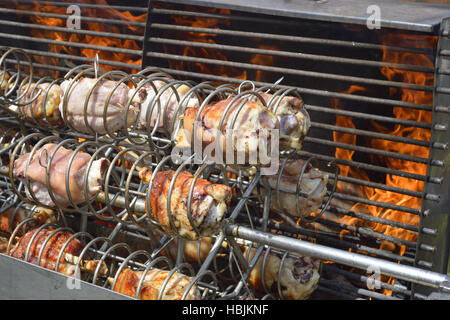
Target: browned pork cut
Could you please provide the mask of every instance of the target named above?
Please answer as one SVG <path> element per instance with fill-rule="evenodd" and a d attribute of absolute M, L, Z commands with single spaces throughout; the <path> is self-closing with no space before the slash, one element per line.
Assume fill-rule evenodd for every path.
<path fill-rule="evenodd" d="M 115 81 L 103 79 L 96 85 L 97 79 L 87 78 L 82 78 L 78 80 L 69 88 L 71 81 L 66 79 L 61 85 L 62 93 L 59 108 L 65 122 L 69 124 L 76 130 L 83 133 L 92 133 L 89 127 L 96 133 L 101 134 L 107 133 L 106 127 L 110 133 L 127 128 L 136 121 L 139 108 L 139 104 L 143 98 L 139 93 L 127 110 L 127 104 L 130 92 L 128 86 L 123 83 L 119 84 Z M 86 115 L 87 125 L 85 119 L 85 114 L 84 110 L 86 100 L 87 104 Z M 104 120 L 104 112 L 106 116 L 106 123 Z M 92 95 L 88 98 L 90 90 Z M 66 99 L 63 98 L 67 95 Z"/>
<path fill-rule="evenodd" d="M 182 114 L 182 110 L 187 107 L 199 107 L 199 100 L 192 95 L 188 97 L 184 98 L 184 96 L 190 88 L 185 85 L 175 84 L 165 89 L 162 87 L 167 86 L 168 82 L 160 80 L 158 80 L 146 83 L 139 91 L 145 90 L 145 94 L 140 96 L 146 96 L 145 100 L 141 104 L 138 126 L 141 129 L 149 129 L 153 130 L 156 126 L 156 132 L 165 132 L 171 134 L 172 124 L 175 128 L 175 116 Z M 158 100 L 155 100 L 158 93 L 159 95 Z M 160 90 L 165 90 L 160 94 Z M 153 104 L 153 109 L 151 109 Z"/>
<path fill-rule="evenodd" d="M 151 211 L 146 207 L 147 214 L 157 222 L 161 224 L 164 231 L 173 234 L 177 234 L 188 239 L 197 239 L 198 237 L 189 220 L 187 210 L 187 203 L 190 189 L 194 177 L 190 172 L 182 171 L 176 178 L 171 196 L 170 203 L 171 214 L 176 231 L 171 229 L 168 213 L 167 202 L 167 198 L 169 194 L 169 187 L 175 173 L 172 169 L 167 171 L 159 171 L 155 175 L 151 191 Z M 190 212 L 195 226 L 198 230 L 201 236 L 207 236 L 213 234 L 218 228 L 227 210 L 227 203 L 231 198 L 231 188 L 221 184 L 215 184 L 203 179 L 197 179 L 194 186 Z M 146 168 L 142 168 L 139 173 L 139 177 L 144 181 L 149 183 L 152 177 L 152 172 Z"/>
<path fill-rule="evenodd" d="M 10 209 L 1 214 L 0 215 L 0 231 L 8 233 L 12 233 L 19 224 L 31 216 L 30 211 L 24 208 L 10 208 Z M 41 207 L 37 207 L 35 212 L 31 215 L 35 218 L 35 221 L 31 221 L 25 225 L 28 227 L 35 227 L 41 225 L 45 223 L 50 223 L 55 222 L 55 215 L 53 210 Z M 21 227 L 18 231 L 17 235 L 21 235 L 22 229 Z"/>
<path fill-rule="evenodd" d="M 25 93 L 27 86 L 20 87 L 19 95 L 23 97 L 20 99 L 19 104 L 26 104 L 23 106 L 19 106 L 18 111 L 28 117 L 36 120 L 41 124 L 46 124 L 47 120 L 50 124 L 57 125 L 63 124 L 63 122 L 58 108 L 60 103 L 62 91 L 58 84 L 44 83 L 37 85 L 33 82 Z M 45 99 L 45 105 L 43 104 Z"/>
<path fill-rule="evenodd" d="M 279 172 L 274 175 L 267 176 L 268 181 L 272 189 L 270 204 L 270 208 L 276 210 L 285 212 L 294 217 L 303 217 L 316 210 L 320 207 L 327 192 L 328 175 L 309 164 L 305 170 L 300 185 L 300 194 L 298 198 L 299 206 L 297 211 L 297 195 L 295 194 L 301 171 L 306 161 L 299 159 L 297 160 L 288 160 L 282 172 L 279 187 L 280 192 L 279 195 L 281 207 L 279 207 L 276 189 Z M 265 189 L 261 187 L 261 195 L 265 196 Z M 281 171 L 281 164 L 279 169 Z"/>
<path fill-rule="evenodd" d="M 193 279 L 183 274 L 176 272 L 172 275 L 165 286 L 163 288 L 163 285 L 170 273 L 170 271 L 155 269 L 150 269 L 145 275 L 141 289 L 139 293 L 138 298 L 142 300 L 157 300 L 160 291 L 163 290 L 161 298 L 163 300 L 181 300 Z M 143 275 L 143 271 L 135 271 L 128 268 L 124 268 L 119 275 L 116 283 L 113 289 L 114 291 L 133 297 L 135 297 L 139 282 Z M 195 283 L 185 297 L 186 300 L 200 300 L 200 293 Z M 114 278 L 108 278 L 108 282 L 113 285 Z"/>
<path fill-rule="evenodd" d="M 266 289 L 271 292 L 277 294 L 278 290 L 278 282 L 281 290 L 282 298 L 292 300 L 304 300 L 308 298 L 317 287 L 320 276 L 319 272 L 320 260 L 306 256 L 300 256 L 296 258 L 289 256 L 284 259 L 280 274 L 279 270 L 281 259 L 277 254 L 270 251 L 265 262 L 263 277 L 263 264 L 265 251 L 260 256 L 255 266 L 252 270 L 249 277 L 249 282 L 253 287 L 261 292 L 264 292 L 263 279 Z M 246 246 L 245 254 L 249 262 L 256 253 L 256 248 L 252 248 L 249 253 Z"/>
<path fill-rule="evenodd" d="M 68 167 L 73 151 L 62 147 L 58 148 L 53 156 L 57 144 L 49 143 L 44 145 L 31 156 L 31 152 L 23 155 L 14 161 L 14 168 L 16 177 L 22 180 L 29 179 L 31 190 L 41 205 L 53 207 L 56 206 L 49 193 L 47 186 L 47 170 L 48 162 L 52 158 L 48 172 L 51 192 L 54 196 L 58 206 L 65 207 L 71 205 L 68 194 L 69 192 L 74 204 L 79 204 L 90 199 L 101 191 L 103 176 L 109 165 L 109 161 L 104 158 L 93 161 L 87 177 L 87 184 L 88 198 L 86 199 L 84 193 L 85 174 L 88 164 L 91 159 L 90 155 L 84 152 L 77 152 L 72 162 L 70 169 Z M 33 200 L 27 185 L 25 182 L 28 199 Z M 66 187 L 66 174 L 69 169 L 69 177 L 68 190 Z M 29 165 L 26 164 L 30 161 Z"/>
<path fill-rule="evenodd" d="M 267 137 L 267 141 L 264 145 L 269 151 L 271 146 L 272 130 L 279 129 L 279 122 L 276 116 L 267 108 L 261 103 L 253 100 L 245 102 L 239 112 L 238 111 L 243 102 L 243 99 L 237 99 L 226 113 L 223 124 L 219 129 L 220 120 L 233 98 L 229 98 L 209 105 L 202 110 L 197 123 L 195 121 L 199 108 L 187 108 L 182 116 L 183 120 L 183 125 L 177 136 L 177 145 L 180 147 L 185 147 L 190 145 L 192 140 L 204 150 L 209 146 L 213 148 L 210 155 L 214 157 L 223 155 L 215 153 L 215 144 L 217 143 L 223 153 L 227 157 L 232 157 L 238 161 L 237 153 L 245 156 L 244 162 L 249 163 L 249 155 L 257 155 L 260 147 L 260 139 L 264 131 Z M 233 127 L 233 120 L 237 112 L 238 113 Z M 194 138 L 194 127 L 198 127 Z"/>
<path fill-rule="evenodd" d="M 58 258 L 63 246 L 73 234 L 66 231 L 58 231 L 50 237 L 51 233 L 55 230 L 51 227 L 40 229 L 30 245 L 30 241 L 39 229 L 37 228 L 29 231 L 19 239 L 17 243 L 10 252 L 10 256 L 22 260 L 26 259 L 28 245 L 30 248 L 28 252 L 27 262 L 33 263 L 48 269 L 56 271 L 56 266 Z M 76 266 L 78 262 L 75 257 L 79 256 L 84 247 L 82 243 L 77 239 L 71 239 L 61 256 L 58 272 L 62 273 L 69 276 L 73 276 L 76 271 Z M 99 260 L 88 260 L 80 262 L 80 271 L 95 271 L 99 263 Z M 100 275 L 105 275 L 107 267 L 103 262 L 99 270 Z M 46 240 L 47 242 L 43 250 L 40 261 L 38 261 L 39 255 Z"/>
<path fill-rule="evenodd" d="M 212 247 L 214 243 L 214 237 L 203 237 L 198 240 L 186 240 L 183 245 L 184 245 L 184 257 L 188 263 L 196 263 L 200 264 L 204 262 Z M 175 238 L 174 241 L 171 241 L 168 246 L 168 253 L 171 258 L 175 260 L 177 257 L 177 246 L 178 242 Z M 217 256 L 221 256 L 220 252 Z"/>
<path fill-rule="evenodd" d="M 226 157 L 230 157 L 229 152 L 233 152 L 233 159 L 239 159 L 235 156 L 239 153 L 245 156 L 246 163 L 253 163 L 248 160 L 250 155 L 260 155 L 259 150 L 269 152 L 274 148 L 280 150 L 301 149 L 303 140 L 310 128 L 310 119 L 302 100 L 296 97 L 285 97 L 281 99 L 268 94 L 261 95 L 267 104 L 267 108 L 259 99 L 252 98 L 244 103 L 244 98 L 237 99 L 226 113 L 223 124 L 219 129 L 220 121 L 226 110 L 232 101 L 232 97 L 206 106 L 201 112 L 198 119 L 198 123 L 193 123 L 201 108 L 197 107 L 186 108 L 182 117 L 183 125 L 177 136 L 177 144 L 178 148 L 189 147 L 193 142 L 199 144 L 203 151 L 209 146 L 214 148 L 217 142 Z M 194 138 L 194 127 L 198 127 Z M 211 152 L 211 156 L 216 156 L 215 152 Z M 278 131 L 278 136 L 273 134 Z"/>
<path fill-rule="evenodd" d="M 286 96 L 282 98 L 279 96 L 274 96 L 270 94 L 262 93 L 262 96 L 266 102 L 270 110 L 274 112 L 280 123 L 280 149 L 283 150 L 295 149 L 300 150 L 304 139 L 308 132 L 311 125 L 310 117 L 304 106 L 303 100 L 301 98 L 290 96 Z"/>

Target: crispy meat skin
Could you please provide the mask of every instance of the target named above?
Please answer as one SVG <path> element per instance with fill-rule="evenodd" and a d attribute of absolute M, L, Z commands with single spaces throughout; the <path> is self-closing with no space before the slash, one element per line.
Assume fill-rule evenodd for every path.
<path fill-rule="evenodd" d="M 29 210 L 22 208 L 11 208 L 0 215 L 0 231 L 12 233 L 19 224 L 26 219 L 31 216 Z M 55 221 L 54 211 L 53 210 L 40 207 L 36 208 L 40 211 L 33 215 L 36 219 L 36 221 L 32 221 L 27 224 L 27 227 L 35 227 L 41 225 L 45 223 L 50 223 Z M 18 231 L 17 235 L 22 235 L 22 228 Z"/>
<path fill-rule="evenodd" d="M 256 152 L 261 148 L 259 136 L 264 132 L 270 133 L 270 130 L 279 129 L 279 140 L 274 143 L 279 143 L 279 150 L 301 149 L 303 140 L 307 134 L 310 127 L 310 118 L 300 98 L 287 96 L 281 99 L 262 93 L 262 97 L 268 105 L 267 109 L 259 100 L 252 99 L 244 104 L 236 119 L 234 126 L 232 128 L 232 122 L 236 112 L 243 102 L 243 98 L 236 100 L 227 113 L 220 131 L 218 131 L 220 120 L 232 99 L 232 97 L 207 106 L 201 112 L 197 126 L 197 135 L 194 140 L 202 143 L 203 150 L 218 139 L 221 147 L 226 156 L 228 142 L 232 141 L 232 146 L 228 146 L 233 152 L 244 151 L 246 155 Z M 182 147 L 190 146 L 194 132 L 195 119 L 200 109 L 194 107 L 185 109 L 183 117 L 183 126 L 177 135 L 177 146 Z M 271 150 L 271 135 L 269 135 L 267 142 L 264 146 L 267 150 Z M 235 128 L 232 132 L 233 141 L 227 135 L 227 129 Z"/>
<path fill-rule="evenodd" d="M 19 102 L 19 103 L 23 104 L 29 101 L 39 93 L 38 97 L 33 102 L 18 108 L 19 112 L 30 118 L 33 118 L 42 124 L 46 124 L 45 119 L 51 124 L 56 125 L 62 125 L 63 123 L 58 107 L 59 107 L 62 91 L 59 85 L 55 84 L 50 87 L 51 83 L 41 83 L 36 87 L 36 83 L 32 83 L 27 91 Z M 20 90 L 19 94 L 21 95 L 24 93 L 27 86 L 23 86 Z M 47 96 L 46 104 L 44 106 L 44 101 L 46 94 Z"/>
<path fill-rule="evenodd" d="M 102 134 L 106 133 L 105 125 L 103 115 L 108 97 L 113 89 L 114 91 L 110 98 L 106 111 L 106 126 L 111 133 L 124 128 L 124 119 L 127 115 L 127 127 L 134 123 L 136 119 L 138 111 L 137 107 L 139 95 L 127 111 L 126 107 L 130 90 L 123 82 L 116 88 L 117 82 L 103 79 L 95 87 L 89 99 L 87 107 L 87 121 L 90 127 L 97 133 Z M 61 85 L 62 93 L 59 108 L 64 120 L 74 127 L 77 131 L 90 134 L 91 132 L 86 125 L 84 118 L 84 106 L 90 90 L 94 87 L 97 79 L 85 78 L 81 78 L 73 84 L 68 94 L 66 114 L 63 111 L 64 94 L 69 90 L 69 80 L 64 81 Z"/>
<path fill-rule="evenodd" d="M 327 191 L 328 175 L 310 165 L 305 170 L 300 186 L 300 192 L 308 195 L 307 197 L 301 196 L 299 198 L 300 215 L 297 210 L 296 203 L 296 195 L 288 192 L 281 191 L 286 190 L 295 192 L 297 187 L 297 183 L 302 169 L 306 161 L 299 159 L 297 160 L 288 160 L 282 172 L 280 183 L 280 198 L 281 208 L 285 212 L 294 217 L 303 217 L 318 209 L 322 203 Z M 277 193 L 275 189 L 277 185 L 278 173 L 267 177 L 268 181 L 272 189 L 270 205 L 271 209 L 280 210 L 277 199 Z M 265 189 L 261 188 L 262 197 L 265 195 Z"/>
<path fill-rule="evenodd" d="M 277 96 L 274 97 L 270 94 L 263 93 L 261 94 L 268 106 L 275 114 L 277 116 L 280 123 L 280 149 L 283 150 L 295 149 L 300 150 L 302 146 L 302 143 L 308 132 L 311 125 L 310 117 L 304 106 L 303 100 L 301 98 L 290 96 L 286 96 L 281 99 Z"/>
<path fill-rule="evenodd" d="M 64 231 L 59 231 L 51 237 L 45 247 L 40 261 L 38 261 L 39 253 L 44 242 L 54 229 L 50 228 L 45 228 L 40 230 L 30 247 L 29 255 L 27 261 L 51 270 L 55 270 L 58 256 L 61 251 L 63 245 L 72 235 L 71 233 Z M 68 264 L 64 261 L 64 255 L 68 253 L 76 256 L 80 254 L 83 248 L 82 242 L 74 238 L 65 249 L 61 259 L 60 266 L 58 271 L 67 275 L 73 275 L 75 270 L 75 266 Z M 29 245 L 32 236 L 36 233 L 38 229 L 33 229 L 20 238 L 16 246 L 11 250 L 10 255 L 15 258 L 25 260 L 27 246 Z"/>
<path fill-rule="evenodd" d="M 49 172 L 50 182 L 50 186 L 59 206 L 69 206 L 70 203 L 67 192 L 70 191 L 74 203 L 78 204 L 87 200 L 84 196 L 84 177 L 86 168 L 91 158 L 89 154 L 82 152 L 78 152 L 75 157 L 70 168 L 69 176 L 69 191 L 66 188 L 65 178 L 70 159 L 73 153 L 73 151 L 60 146 L 55 154 L 51 163 Z M 36 195 L 38 200 L 44 205 L 53 206 L 55 205 L 49 195 L 46 183 L 47 166 L 46 159 L 49 161 L 57 145 L 52 143 L 47 143 L 35 152 L 28 168 L 26 168 L 30 153 L 24 154 L 14 162 L 15 173 L 18 178 L 23 180 L 26 176 L 30 181 L 31 189 Z M 93 162 L 88 177 L 88 194 L 90 198 L 100 191 L 103 174 L 109 165 L 109 160 L 102 158 Z M 41 154 L 41 162 L 38 161 Z"/>
<path fill-rule="evenodd" d="M 191 205 L 191 215 L 194 223 L 203 237 L 212 234 L 216 230 L 226 211 L 226 202 L 231 199 L 231 188 L 221 184 L 215 184 L 203 179 L 198 179 L 195 183 Z M 197 239 L 197 236 L 190 223 L 187 214 L 187 203 L 189 192 L 194 177 L 190 172 L 184 171 L 177 176 L 172 192 L 170 205 L 172 218 L 180 236 L 190 239 Z M 147 214 L 152 218 L 163 225 L 163 229 L 169 233 L 173 233 L 170 227 L 170 223 L 167 211 L 167 200 L 170 184 L 175 173 L 172 169 L 167 171 L 159 171 L 156 175 L 153 182 L 151 193 L 151 216 L 148 208 L 146 208 Z M 139 173 L 139 176 L 143 181 L 150 182 L 153 173 L 146 168 L 142 168 Z"/>
<path fill-rule="evenodd" d="M 151 269 L 146 273 L 139 295 L 139 299 L 144 300 L 157 300 L 159 292 L 162 288 L 162 285 L 169 275 L 170 271 L 155 269 Z M 113 290 L 120 293 L 133 297 L 135 297 L 138 285 L 143 273 L 142 271 L 134 271 L 125 267 L 121 272 Z M 162 295 L 162 300 L 180 300 L 192 279 L 191 278 L 180 273 L 176 272 L 169 280 Z M 186 297 L 186 300 L 197 300 L 201 297 L 195 284 Z M 113 278 L 108 278 L 111 285 L 113 284 Z"/>
<path fill-rule="evenodd" d="M 226 115 L 222 126 L 219 131 L 220 120 L 232 98 L 229 98 L 207 106 L 201 112 L 198 124 L 193 123 L 200 108 L 187 108 L 184 113 L 183 118 L 183 126 L 178 135 L 178 145 L 187 144 L 191 143 L 194 132 L 194 125 L 197 125 L 197 136 L 193 138 L 196 143 L 201 143 L 203 150 L 208 146 L 214 146 L 218 134 L 219 144 L 223 151 L 224 156 L 229 149 L 235 152 L 244 152 L 247 158 L 248 155 L 258 151 L 259 143 L 259 133 L 265 130 L 268 134 L 270 130 L 279 129 L 279 122 L 276 116 L 267 108 L 262 103 L 253 101 L 247 101 L 237 115 L 236 121 L 233 128 L 232 125 L 233 119 L 243 100 L 240 99 L 233 103 Z M 233 129 L 231 137 L 227 131 Z M 269 134 L 268 141 L 270 142 L 271 135 Z M 211 156 L 216 156 L 214 150 Z M 231 141 L 231 146 L 226 144 Z"/>
<path fill-rule="evenodd" d="M 297 259 L 288 256 L 284 261 L 279 281 L 282 294 L 284 299 L 295 300 L 306 300 L 317 287 L 320 276 L 318 271 L 321 262 L 317 259 L 306 256 L 301 256 Z M 264 279 L 267 290 L 277 293 L 278 271 L 282 259 L 276 254 L 269 252 L 266 262 L 264 272 Z M 249 277 L 249 281 L 252 286 L 261 292 L 264 292 L 262 272 L 263 261 L 265 253 L 264 251 L 259 258 Z M 256 252 L 255 247 L 250 250 L 248 261 L 251 260 Z M 246 247 L 245 254 L 248 255 L 248 247 Z"/>

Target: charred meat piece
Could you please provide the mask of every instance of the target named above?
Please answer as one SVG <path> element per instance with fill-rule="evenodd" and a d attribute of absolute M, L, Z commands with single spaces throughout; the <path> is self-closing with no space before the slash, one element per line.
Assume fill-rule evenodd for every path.
<path fill-rule="evenodd" d="M 300 159 L 296 160 L 288 160 L 282 172 L 279 187 L 280 192 L 279 194 L 281 209 L 278 204 L 276 188 L 279 173 L 267 177 L 269 184 L 272 188 L 270 206 L 271 209 L 285 212 L 294 217 L 303 217 L 316 210 L 320 207 L 327 192 L 328 175 L 309 164 L 305 170 L 300 185 L 299 206 L 300 212 L 298 212 L 296 203 L 297 195 L 295 194 L 299 177 L 302 169 L 306 161 Z M 265 189 L 261 187 L 261 195 L 265 197 Z M 279 169 L 281 171 L 281 164 Z"/>
<path fill-rule="evenodd" d="M 304 106 L 302 99 L 291 96 L 286 96 L 282 98 L 268 94 L 262 92 L 262 96 L 270 109 L 278 118 L 280 125 L 280 149 L 283 150 L 295 149 L 300 150 L 302 146 L 303 139 L 307 134 L 311 125 L 310 117 Z"/>
<path fill-rule="evenodd" d="M 59 125 L 63 124 L 59 109 L 58 110 L 61 99 L 62 91 L 58 84 L 44 83 L 37 85 L 33 82 L 25 93 L 27 86 L 23 86 L 19 91 L 19 95 L 23 97 L 19 101 L 20 104 L 27 104 L 18 108 L 19 113 L 23 114 L 30 118 L 37 120 L 41 124 L 45 125 L 47 120 L 51 125 Z M 31 104 L 27 102 L 32 101 Z M 43 104 L 45 99 L 45 105 Z"/>
<path fill-rule="evenodd" d="M 69 189 L 66 189 L 66 173 L 69 169 L 68 167 L 73 151 L 60 146 L 57 150 L 51 161 L 48 174 L 49 175 L 50 187 L 58 206 L 65 207 L 71 205 L 68 193 L 70 192 L 73 203 L 78 204 L 88 200 L 101 191 L 103 175 L 109 165 L 109 161 L 104 158 L 93 161 L 87 177 L 87 189 L 89 198 L 86 199 L 84 193 L 84 181 L 86 169 L 91 157 L 89 154 L 82 152 L 77 152 L 72 162 L 69 173 Z M 51 198 L 46 184 L 47 170 L 47 166 L 57 145 L 52 143 L 48 143 L 35 152 L 30 160 L 30 164 L 27 166 L 31 153 L 24 154 L 14 162 L 15 175 L 22 180 L 29 179 L 31 190 L 42 205 L 53 207 L 55 204 Z M 27 186 L 26 191 L 29 199 L 33 200 Z"/>
<path fill-rule="evenodd" d="M 170 271 L 155 269 L 151 269 L 146 273 L 138 298 L 142 300 L 157 300 L 160 290 L 163 289 L 162 300 L 181 300 L 184 294 L 192 280 L 193 279 L 181 273 L 175 272 L 169 279 L 166 286 L 163 288 L 162 285 L 169 275 Z M 139 282 L 143 274 L 143 271 L 135 271 L 125 267 L 121 272 L 113 289 L 114 291 L 133 297 L 135 297 Z M 196 285 L 193 285 L 186 297 L 186 300 L 200 300 L 200 293 Z M 114 278 L 108 278 L 108 282 L 113 285 Z"/>
<path fill-rule="evenodd" d="M 50 237 L 50 235 L 55 229 L 48 227 L 40 230 L 31 244 L 28 256 L 27 262 L 33 263 L 48 269 L 55 271 L 58 257 L 64 244 L 68 241 L 72 234 L 66 231 L 58 231 Z M 80 254 L 84 247 L 82 243 L 77 239 L 72 239 L 66 247 L 62 255 L 58 269 L 59 272 L 72 277 L 75 273 L 78 261 L 76 257 Z M 10 252 L 10 256 L 25 261 L 27 249 L 30 243 L 31 239 L 38 230 L 38 228 L 29 231 L 17 241 L 18 242 Z M 80 262 L 80 270 L 94 272 L 99 263 L 99 260 L 87 260 Z M 104 261 L 99 269 L 99 275 L 107 275 L 107 268 Z M 48 237 L 49 239 L 44 248 L 40 261 L 38 261 L 40 251 Z"/>
<path fill-rule="evenodd" d="M 123 83 L 117 86 L 117 82 L 103 79 L 96 85 L 97 79 L 87 78 L 81 78 L 74 83 L 69 89 L 70 80 L 64 81 L 61 85 L 62 93 L 59 108 L 64 120 L 79 132 L 91 134 L 89 127 L 96 133 L 101 134 L 107 133 L 105 127 L 112 132 L 127 128 L 136 121 L 141 96 L 137 95 L 136 100 L 133 100 L 127 111 L 127 105 L 130 89 Z M 93 90 L 87 104 L 86 115 L 88 127 L 86 124 L 84 110 L 85 103 L 91 90 Z M 106 124 L 103 116 L 105 112 L 106 116 Z M 64 114 L 64 106 L 66 102 L 66 111 Z M 64 102 L 64 97 L 67 92 L 67 98 Z M 124 120 L 126 117 L 126 124 Z"/>
<path fill-rule="evenodd" d="M 248 159 L 249 155 L 256 155 L 259 149 L 264 146 L 269 151 L 272 141 L 271 129 L 272 130 L 281 128 L 277 117 L 266 107 L 260 102 L 251 100 L 245 102 L 239 112 L 238 111 L 244 101 L 242 98 L 235 101 L 227 112 L 222 126 L 219 128 L 220 120 L 233 98 L 229 98 L 207 106 L 202 111 L 196 124 L 195 121 L 196 116 L 200 109 L 198 108 L 187 108 L 182 116 L 183 120 L 183 126 L 179 131 L 177 137 L 177 146 L 181 148 L 190 146 L 194 140 L 204 151 L 208 146 L 213 148 L 208 156 L 214 157 L 231 156 L 237 160 L 237 154 L 245 155 L 246 163 L 250 163 Z M 260 138 L 264 133 L 267 137 L 267 143 L 260 145 Z M 215 149 L 215 142 L 219 145 L 223 154 L 216 154 Z M 238 112 L 234 126 L 232 126 L 234 117 Z M 198 128 L 194 138 L 194 127 Z M 233 155 L 227 154 L 233 152 Z"/>
<path fill-rule="evenodd" d="M 198 237 L 189 220 L 187 210 L 187 204 L 190 188 L 194 177 L 190 172 L 184 171 L 177 176 L 172 192 L 170 202 L 171 215 L 174 222 L 174 226 L 178 231 L 171 230 L 167 207 L 167 199 L 169 192 L 169 186 L 176 171 L 170 170 L 157 172 L 153 180 L 151 195 L 151 213 L 147 207 L 146 209 L 148 216 L 162 225 L 165 232 L 172 234 L 178 234 L 185 238 L 193 240 L 197 239 Z M 191 214 L 194 225 L 199 230 L 200 236 L 207 236 L 213 234 L 217 229 L 227 210 L 227 203 L 231 198 L 231 188 L 221 184 L 215 184 L 203 179 L 197 179 L 194 186 L 191 207 Z M 144 181 L 149 183 L 152 177 L 152 172 L 145 168 L 139 170 L 139 177 Z"/>
<path fill-rule="evenodd" d="M 168 87 L 160 95 L 157 101 L 154 100 L 161 89 L 168 84 L 167 82 L 159 80 L 147 83 L 139 90 L 146 92 L 140 96 L 146 96 L 145 100 L 141 104 L 138 126 L 141 129 L 149 129 L 153 130 L 157 125 L 156 132 L 165 132 L 171 134 L 171 127 L 173 122 L 175 125 L 174 117 L 180 114 L 185 107 L 199 107 L 199 100 L 193 96 L 188 97 L 186 102 L 185 100 L 181 106 L 180 104 L 189 87 L 185 85 L 181 85 L 177 84 L 172 87 Z M 152 103 L 154 105 L 150 115 L 149 113 Z"/>
<path fill-rule="evenodd" d="M 264 278 L 262 274 L 262 269 L 265 252 L 263 251 L 256 264 L 252 270 L 249 277 L 249 282 L 253 287 L 261 292 L 264 292 L 263 279 L 266 289 L 275 294 L 278 292 L 277 287 L 279 282 L 282 295 L 282 298 L 292 300 L 304 300 L 308 298 L 317 287 L 320 276 L 319 274 L 320 260 L 306 256 L 301 256 L 297 258 L 286 257 L 283 264 L 279 275 L 279 270 L 281 259 L 277 254 L 270 252 L 269 253 L 265 262 L 264 273 Z M 252 248 L 249 253 L 246 246 L 245 254 L 249 262 L 256 252 L 256 248 Z"/>

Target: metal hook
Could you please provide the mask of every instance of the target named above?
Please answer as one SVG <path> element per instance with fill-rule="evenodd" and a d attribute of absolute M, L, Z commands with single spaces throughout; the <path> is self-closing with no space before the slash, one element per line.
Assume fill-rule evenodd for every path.
<path fill-rule="evenodd" d="M 244 86 L 244 85 L 248 83 L 251 84 L 252 88 L 252 91 L 254 91 L 256 87 L 254 83 L 255 82 L 253 82 L 249 80 L 245 80 L 239 85 L 238 90 L 238 94 L 242 93 L 241 92 L 241 90 Z"/>
<path fill-rule="evenodd" d="M 270 90 L 274 88 L 279 84 L 281 83 L 284 78 L 284 76 L 283 76 L 277 80 L 272 86 L 273 87 L 271 87 L 265 91 L 266 94 L 270 92 Z"/>

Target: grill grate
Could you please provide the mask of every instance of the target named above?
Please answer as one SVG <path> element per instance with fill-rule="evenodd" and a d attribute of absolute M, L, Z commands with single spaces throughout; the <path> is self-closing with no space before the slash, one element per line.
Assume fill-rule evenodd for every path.
<path fill-rule="evenodd" d="M 313 226 L 280 225 L 273 221 L 269 222 L 268 229 L 296 238 L 300 237 L 329 247 L 361 252 L 406 266 L 415 265 L 425 269 L 445 273 L 443 266 L 448 264 L 448 226 L 439 227 L 440 218 L 424 224 L 424 217 L 448 204 L 448 198 L 443 199 L 442 191 L 448 180 L 445 160 L 441 155 L 448 152 L 447 125 L 447 82 L 432 80 L 437 69 L 434 62 L 437 57 L 442 60 L 449 54 L 445 48 L 439 51 L 434 28 L 418 28 L 429 32 L 409 31 L 383 28 L 380 32 L 367 32 L 365 26 L 309 20 L 233 10 L 177 4 L 181 1 L 152 1 L 139 7 L 80 4 L 81 9 L 130 11 L 134 17 L 142 14 L 141 22 L 83 15 L 82 20 L 89 28 L 77 30 L 18 21 L 18 16 L 29 18 L 35 16 L 65 20 L 69 16 L 58 11 L 41 13 L 35 5 L 46 5 L 66 9 L 67 3 L 20 0 L 21 9 L 14 7 L 11 1 L 0 1 L 7 4 L 0 10 L 0 25 L 15 31 L 0 33 L 0 42 L 6 46 L 21 47 L 31 56 L 39 78 L 44 74 L 54 76 L 64 74 L 80 63 L 92 63 L 93 58 L 67 53 L 87 49 L 100 53 L 99 66 L 133 72 L 151 66 L 182 79 L 241 84 L 244 77 L 253 81 L 257 87 L 270 86 L 278 79 L 283 78 L 277 89 L 297 88 L 304 99 L 312 120 L 312 127 L 300 155 L 315 158 L 324 163 L 333 161 L 342 168 L 364 171 L 368 178 L 330 173 L 330 179 L 346 185 L 333 193 L 333 199 L 324 216 L 315 220 Z M 364 298 L 383 299 L 408 298 L 425 299 L 432 289 L 411 290 L 411 281 L 381 282 L 381 288 L 392 292 L 392 296 L 368 290 L 364 287 L 367 277 L 356 272 L 350 272 L 339 264 L 325 265 L 319 291 L 336 297 L 353 299 Z M 134 41 L 139 49 L 92 45 L 76 40 L 64 41 L 53 39 L 51 33 Z M 363 187 L 418 199 L 419 206 L 373 199 L 356 191 Z M 427 150 L 424 154 L 378 148 L 367 144 L 372 138 Z M 378 130 L 381 125 L 389 129 L 399 125 L 431 134 L 427 139 L 398 135 Z M 420 83 L 399 78 L 388 79 L 379 71 L 384 69 L 421 74 L 428 80 Z M 393 186 L 386 182 L 388 176 L 412 179 L 425 185 L 424 189 L 399 185 Z M 396 211 L 415 218 L 399 221 L 386 214 L 375 216 L 361 209 L 361 204 L 382 212 Z M 389 167 L 388 161 L 402 161 L 427 167 L 426 173 Z M 437 105 L 419 98 L 412 101 L 402 100 L 401 92 L 416 95 L 438 95 L 442 98 Z M 433 114 L 433 123 L 425 117 L 397 118 L 394 109 Z M 90 27 L 93 23 L 116 26 L 127 32 L 93 31 Z M 406 61 L 384 61 L 382 55 L 387 52 L 409 55 Z M 355 143 L 334 141 L 337 134 L 355 136 Z M 63 133 L 69 137 L 90 139 L 94 136 L 69 131 Z M 406 38 L 404 42 L 394 41 L 383 43 L 385 37 L 399 34 Z M 151 135 L 154 143 L 171 144 L 170 138 Z M 352 120 L 354 127 L 335 123 L 339 116 Z M 113 53 L 125 54 L 133 63 L 108 57 Z M 382 229 L 394 229 L 414 236 L 407 238 L 396 233 L 386 234 Z M 20 121 L 5 115 L 2 119 L 4 123 L 19 125 Z M 336 150 L 354 154 L 350 159 L 336 157 Z M 344 284 L 335 279 L 338 274 L 355 282 Z M 110 137 L 95 138 L 96 142 L 115 143 Z M 264 209 L 262 203 L 249 199 L 248 204 Z M 136 232 L 123 230 L 114 221 L 110 221 L 117 232 Z M 47 36 L 42 38 L 31 35 L 31 31 L 40 31 Z M 263 226 L 263 221 L 253 216 L 250 222 Z M 17 61 L 10 58 L 5 61 L 15 69 Z M 385 243 L 394 244 L 395 250 L 384 250 Z M 446 64 L 439 71 L 439 76 L 448 74 Z M 347 90 L 353 86 L 365 87 L 352 93 Z M 110 190 L 126 193 L 125 187 Z M 443 234 L 447 235 L 441 242 L 434 241 Z M 251 182 L 230 180 L 248 186 Z M 349 223 L 358 218 L 362 225 Z M 427 60 L 430 64 L 420 63 L 419 57 Z M 50 46 L 58 48 L 55 52 L 48 52 Z M 382 227 L 376 230 L 371 226 L 375 223 Z M 22 66 L 29 66 L 28 61 L 21 61 Z M 443 132 L 439 139 L 434 138 L 438 132 Z M 249 222 L 246 214 L 241 221 Z M 134 237 L 144 237 L 139 233 L 134 233 Z M 223 292 L 225 298 L 233 292 Z M 30 130 L 34 125 L 24 124 Z"/>

